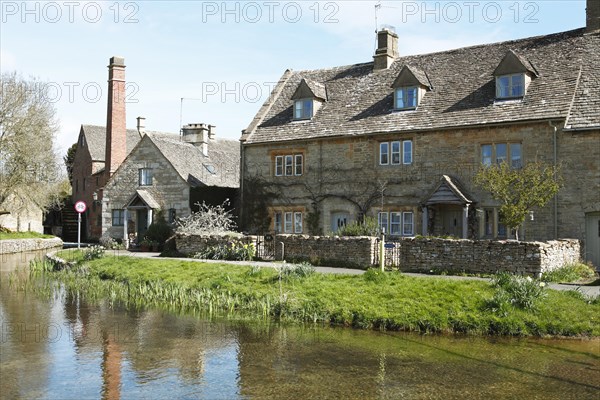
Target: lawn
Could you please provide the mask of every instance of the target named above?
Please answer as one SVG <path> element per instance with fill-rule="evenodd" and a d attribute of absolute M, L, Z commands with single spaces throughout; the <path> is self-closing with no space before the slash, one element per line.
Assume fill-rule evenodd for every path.
<path fill-rule="evenodd" d="M 55 237 L 51 235 L 46 235 L 35 232 L 8 232 L 0 231 L 0 240 L 26 239 L 50 239 Z"/>
<path fill-rule="evenodd" d="M 396 272 L 382 273 L 373 269 L 362 275 L 338 275 L 313 273 L 305 276 L 292 268 L 283 270 L 215 263 L 204 263 L 174 260 L 152 260 L 127 257 L 106 256 L 88 262 L 69 271 L 55 272 L 51 275 L 62 281 L 67 289 L 82 293 L 92 299 L 108 298 L 134 306 L 156 306 L 185 311 L 205 311 L 216 314 L 239 313 L 287 321 L 333 324 L 368 329 L 402 330 L 424 332 L 456 332 L 472 334 L 484 334 L 554 336 L 600 336 L 600 299 L 588 299 L 578 293 L 544 290 L 545 297 L 536 302 L 533 309 L 523 309 L 513 306 L 496 309 L 491 301 L 498 289 L 485 281 L 462 281 L 433 277 L 409 277 Z"/>

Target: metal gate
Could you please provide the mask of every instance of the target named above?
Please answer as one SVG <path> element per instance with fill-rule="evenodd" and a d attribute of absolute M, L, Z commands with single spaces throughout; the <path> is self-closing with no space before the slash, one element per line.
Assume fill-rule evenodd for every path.
<path fill-rule="evenodd" d="M 400 267 L 401 263 L 401 246 L 402 238 L 392 238 L 385 238 L 384 250 L 385 254 L 385 267 L 388 268 L 396 267 Z M 381 239 L 379 238 L 375 241 L 374 258 L 374 265 L 378 266 L 380 261 L 379 258 L 379 248 Z"/>
<path fill-rule="evenodd" d="M 273 234 L 255 235 L 254 245 L 255 243 L 256 253 L 255 257 L 260 260 L 275 260 L 275 235 Z"/>

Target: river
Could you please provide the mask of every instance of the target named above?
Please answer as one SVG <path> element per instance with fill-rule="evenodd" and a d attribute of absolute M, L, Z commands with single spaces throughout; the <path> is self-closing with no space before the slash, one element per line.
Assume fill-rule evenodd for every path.
<path fill-rule="evenodd" d="M 19 291 L 10 284 L 9 273 L 18 264 L 26 264 L 28 258 L 22 256 L 12 259 L 3 258 L 0 276 L 0 397 L 8 399 L 173 399 L 334 399 L 598 399 L 600 391 L 600 340 L 562 340 L 465 337 L 365 331 L 317 326 L 281 325 L 273 322 L 208 318 L 194 315 L 183 315 L 156 309 L 128 310 L 118 306 L 110 307 L 107 303 L 88 304 L 77 296 L 68 295 L 58 289 L 49 295 Z"/>

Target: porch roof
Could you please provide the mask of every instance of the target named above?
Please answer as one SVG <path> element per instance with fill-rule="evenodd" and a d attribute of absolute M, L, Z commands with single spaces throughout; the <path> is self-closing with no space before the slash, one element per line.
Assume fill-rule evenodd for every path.
<path fill-rule="evenodd" d="M 155 209 L 159 209 L 160 207 L 159 203 L 157 202 L 149 192 L 143 189 L 137 189 L 136 192 L 126 204 L 124 208 L 133 209 L 146 208 Z"/>
<path fill-rule="evenodd" d="M 475 201 L 462 189 L 458 180 L 447 175 L 443 175 L 436 187 L 428 197 L 423 201 L 422 205 L 429 206 L 439 204 L 451 204 L 462 205 L 471 204 Z"/>

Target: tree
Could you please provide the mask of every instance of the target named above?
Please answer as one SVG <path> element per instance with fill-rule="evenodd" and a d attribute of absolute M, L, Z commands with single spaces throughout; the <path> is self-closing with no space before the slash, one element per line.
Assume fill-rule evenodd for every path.
<path fill-rule="evenodd" d="M 7 73 L 0 76 L 0 211 L 4 213 L 18 213 L 34 205 L 44 210 L 61 201 L 60 188 L 62 177 L 53 145 L 57 125 L 54 105 L 48 101 L 44 85 L 37 81 L 26 81 L 15 73 Z"/>
<path fill-rule="evenodd" d="M 74 164 L 76 149 L 77 151 L 77 143 L 75 143 L 69 147 L 66 154 L 63 158 L 64 165 L 65 165 L 68 176 L 69 182 L 73 181 L 72 180 L 73 164 Z"/>
<path fill-rule="evenodd" d="M 526 163 L 523 168 L 515 169 L 505 162 L 495 165 L 482 167 L 474 177 L 474 182 L 483 189 L 489 191 L 493 197 L 501 202 L 500 213 L 500 221 L 510 229 L 515 230 L 518 241 L 518 228 L 523 222 L 533 207 L 544 207 L 558 192 L 562 186 L 562 179 L 557 168 L 538 161 Z"/>

